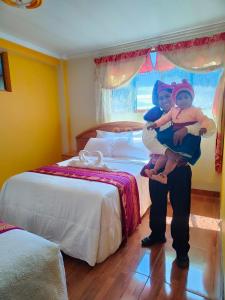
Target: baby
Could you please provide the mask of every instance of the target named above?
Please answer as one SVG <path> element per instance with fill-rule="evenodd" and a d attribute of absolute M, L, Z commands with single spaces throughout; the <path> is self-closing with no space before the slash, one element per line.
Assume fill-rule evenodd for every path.
<path fill-rule="evenodd" d="M 194 97 L 194 91 L 191 85 L 184 79 L 181 84 L 172 84 L 173 89 L 172 98 L 176 104 L 170 111 L 147 128 L 152 129 L 158 128 L 170 121 L 172 121 L 172 126 L 162 131 L 158 131 L 157 138 L 159 142 L 169 148 L 165 155 L 160 155 L 155 164 L 154 168 L 145 171 L 147 176 L 162 183 L 167 184 L 167 175 L 173 171 L 179 162 L 186 161 L 194 165 L 200 156 L 200 146 L 201 136 L 206 133 L 210 120 L 207 116 L 204 115 L 201 109 L 194 107 L 192 104 Z M 199 137 L 191 134 L 187 134 L 180 145 L 174 145 L 173 138 L 175 131 L 181 128 L 196 123 L 200 123 Z M 157 174 L 159 170 L 165 168 L 160 174 Z"/>

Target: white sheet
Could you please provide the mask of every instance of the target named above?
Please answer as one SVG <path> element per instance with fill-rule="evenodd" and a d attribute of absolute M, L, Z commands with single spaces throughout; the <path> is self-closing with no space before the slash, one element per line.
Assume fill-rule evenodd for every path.
<path fill-rule="evenodd" d="M 108 184 L 41 174 L 25 172 L 9 179 L 4 185 L 0 197 L 0 217 L 7 222 L 17 225 L 59 244 L 62 251 L 71 256 L 85 261 L 92 266 L 97 262 L 101 262 L 117 250 L 121 243 L 121 217 L 119 195 L 116 187 Z M 141 216 L 145 213 L 150 203 L 148 188 L 148 180 L 140 175 L 140 171 L 145 162 L 141 161 L 108 158 L 104 158 L 104 162 L 111 168 L 129 172 L 136 177 L 139 190 L 141 210 Z M 69 161 L 64 161 L 59 165 L 66 165 Z"/>
<path fill-rule="evenodd" d="M 48 300 L 52 299 L 57 300 L 64 300 L 68 299 L 67 294 L 65 275 L 62 257 L 58 246 L 53 243 L 35 235 L 25 231 L 16 229 L 0 234 L 0 299 L 9 300 Z"/>

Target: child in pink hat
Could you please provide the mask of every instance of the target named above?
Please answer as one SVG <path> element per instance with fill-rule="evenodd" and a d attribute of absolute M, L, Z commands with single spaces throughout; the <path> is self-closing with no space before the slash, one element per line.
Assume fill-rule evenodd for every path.
<path fill-rule="evenodd" d="M 200 108 L 194 107 L 192 104 L 194 96 L 194 91 L 191 85 L 184 79 L 180 84 L 172 83 L 173 88 L 172 97 L 177 106 L 172 107 L 170 111 L 159 119 L 152 125 L 147 128 L 151 129 L 155 129 L 160 127 L 170 121 L 172 121 L 172 126 L 162 131 L 158 131 L 157 138 L 161 144 L 166 145 L 170 149 L 167 153 L 167 155 L 161 155 L 156 162 L 154 169 L 152 169 L 148 175 L 152 179 L 165 184 L 167 183 L 167 175 L 173 171 L 179 162 L 184 161 L 194 165 L 199 158 L 201 153 L 200 150 L 200 143 L 202 135 L 206 134 L 210 121 L 208 117 L 204 115 Z M 186 135 L 181 144 L 175 145 L 173 141 L 174 132 L 179 129 L 185 126 L 191 125 L 196 123 L 200 124 L 199 136 L 188 134 Z M 159 170 L 164 168 L 163 172 L 157 174 Z"/>

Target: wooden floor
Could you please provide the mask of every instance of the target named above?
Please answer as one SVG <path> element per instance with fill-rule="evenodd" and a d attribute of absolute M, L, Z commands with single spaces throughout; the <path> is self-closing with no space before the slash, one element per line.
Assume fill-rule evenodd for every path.
<path fill-rule="evenodd" d="M 189 253 L 190 259 L 190 266 L 188 270 L 181 270 L 174 263 L 175 253 L 172 247 L 172 242 L 170 234 L 170 225 L 167 225 L 167 243 L 162 246 L 160 245 L 155 246 L 150 249 L 140 247 L 140 240 L 149 233 L 148 224 L 148 214 L 145 215 L 137 231 L 129 238 L 128 243 L 103 263 L 97 265 L 93 268 L 83 261 L 64 256 L 64 260 L 67 280 L 68 292 L 70 300 L 115 300 L 122 299 L 126 300 L 145 299 L 163 300 L 206 299 L 220 299 L 220 285 L 221 281 L 220 272 L 219 233 L 218 229 L 219 207 L 219 201 L 217 197 L 194 194 L 192 196 L 192 214 L 191 221 L 190 240 L 191 248 Z M 170 222 L 171 212 L 170 204 L 168 204 L 168 223 Z"/>

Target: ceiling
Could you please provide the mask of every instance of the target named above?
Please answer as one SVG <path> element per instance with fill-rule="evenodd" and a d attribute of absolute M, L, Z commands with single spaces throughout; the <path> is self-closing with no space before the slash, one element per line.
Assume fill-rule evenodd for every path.
<path fill-rule="evenodd" d="M 225 0 L 219 0 L 128 0 L 44 0 L 43 4 L 40 8 L 33 10 L 19 9 L 8 6 L 0 2 L 0 36 L 7 39 L 58 57 L 72 57 L 87 53 L 95 52 L 102 49 L 153 38 L 161 35 L 175 32 L 225 21 Z"/>

